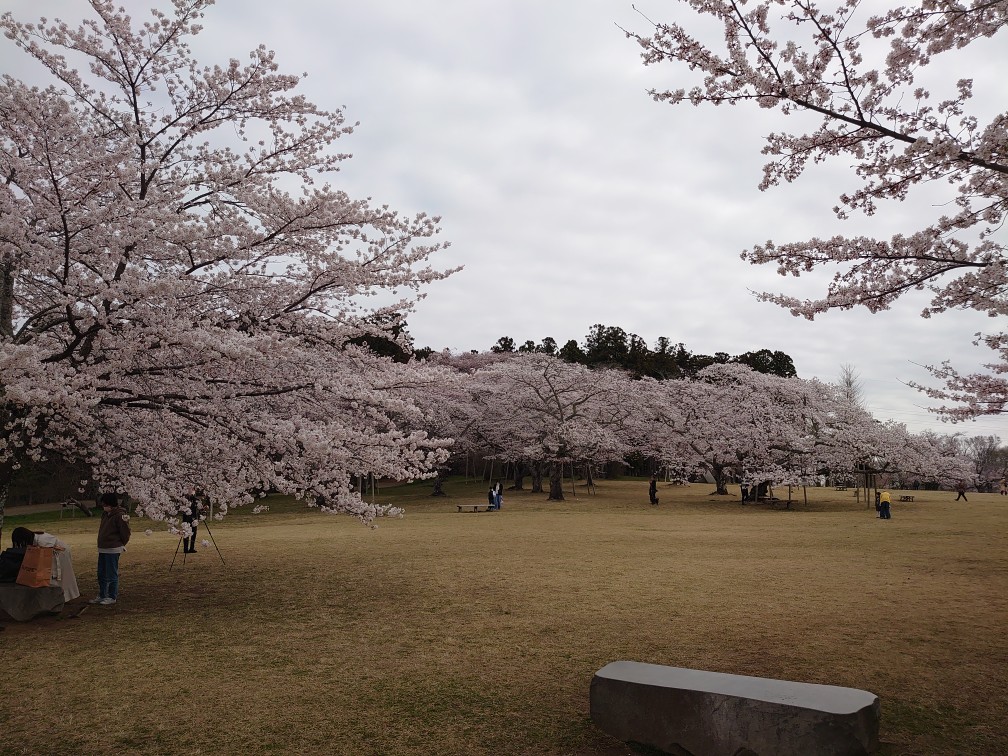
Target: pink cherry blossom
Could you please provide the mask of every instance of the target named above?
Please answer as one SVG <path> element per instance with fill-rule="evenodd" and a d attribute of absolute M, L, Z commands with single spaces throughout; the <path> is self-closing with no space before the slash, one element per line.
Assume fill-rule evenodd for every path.
<path fill-rule="evenodd" d="M 367 199 L 352 198 L 329 182 L 348 154 L 336 145 L 354 132 L 341 110 L 324 111 L 297 92 L 300 77 L 281 74 L 272 52 L 260 45 L 246 60 L 206 66 L 194 59 L 188 45 L 210 0 L 175 3 L 172 15 L 153 10 L 151 20 L 141 25 L 108 0 L 92 0 L 94 16 L 77 30 L 59 21 L 28 24 L 5 15 L 0 20 L 6 39 L 48 70 L 53 84 L 39 89 L 8 77 L 0 80 L 0 318 L 0 524 L 10 475 L 26 461 L 55 456 L 84 462 L 98 486 L 129 494 L 141 515 L 174 523 L 189 491 L 201 489 L 217 518 L 267 491 L 284 492 L 367 521 L 389 510 L 363 502 L 352 481 L 368 473 L 405 480 L 427 476 L 447 457 L 448 442 L 427 435 L 428 419 L 412 397 L 424 371 L 377 357 L 349 343 L 408 312 L 423 287 L 451 273 L 431 267 L 440 220 L 422 213 L 409 217 Z M 369 298 L 381 292 L 386 306 L 368 307 Z"/>

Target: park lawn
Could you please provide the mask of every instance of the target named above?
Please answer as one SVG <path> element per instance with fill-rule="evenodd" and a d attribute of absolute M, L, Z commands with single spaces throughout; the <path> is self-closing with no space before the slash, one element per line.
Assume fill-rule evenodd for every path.
<path fill-rule="evenodd" d="M 296 502 L 274 501 L 268 514 L 237 513 L 211 526 L 226 566 L 211 547 L 168 570 L 178 541 L 161 527 L 133 518 L 134 538 L 122 560 L 120 603 L 68 616 L 95 592 L 95 521 L 78 517 L 31 524 L 58 534 L 72 546 L 83 596 L 60 617 L 6 625 L 0 636 L 4 694 L 0 704 L 0 753 L 64 753 L 629 754 L 632 750 L 595 729 L 587 714 L 592 673 L 610 661 L 621 659 L 863 688 L 882 698 L 882 754 L 988 754 L 1008 752 L 1008 661 L 1004 636 L 1008 607 L 1008 498 L 971 492 L 969 504 L 953 503 L 954 493 L 919 491 L 913 504 L 894 503 L 892 521 L 881 521 L 849 492 L 810 488 L 807 506 L 797 490 L 794 511 L 740 505 L 737 497 L 712 497 L 708 485 L 659 486 L 660 506 L 647 505 L 647 481 L 598 481 L 596 491 L 552 504 L 541 494 L 507 492 L 500 513 L 457 513 L 455 502 L 485 500 L 485 484 L 451 479 L 445 497 L 431 498 L 429 483 L 379 490 L 378 500 L 403 503 L 408 514 L 368 530 L 353 519 L 308 511 Z M 8 516 L 4 534 L 20 522 Z"/>

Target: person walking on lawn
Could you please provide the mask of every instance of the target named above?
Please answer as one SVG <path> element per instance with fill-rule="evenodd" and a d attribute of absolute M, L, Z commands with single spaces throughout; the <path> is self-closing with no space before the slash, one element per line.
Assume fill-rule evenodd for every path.
<path fill-rule="evenodd" d="M 955 500 L 957 502 L 960 498 L 964 501 L 969 501 L 966 497 L 966 485 L 961 479 L 958 483 L 956 488 L 957 492 L 957 496 Z"/>
<path fill-rule="evenodd" d="M 125 550 L 131 534 L 128 514 L 120 507 L 115 493 L 109 492 L 102 495 L 101 502 L 103 511 L 97 537 L 98 555 L 97 575 L 100 594 L 89 602 L 93 604 L 112 605 L 116 603 L 118 595 L 119 579 L 118 569 L 120 556 Z"/>

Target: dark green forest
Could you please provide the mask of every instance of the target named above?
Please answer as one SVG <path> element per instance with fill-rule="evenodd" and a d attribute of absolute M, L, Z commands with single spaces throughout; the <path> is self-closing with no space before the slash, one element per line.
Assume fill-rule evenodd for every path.
<path fill-rule="evenodd" d="M 688 377 L 713 364 L 733 363 L 746 365 L 758 372 L 786 377 L 796 377 L 797 373 L 791 357 L 782 351 L 763 348 L 734 356 L 724 352 L 717 352 L 712 355 L 691 352 L 682 342 L 674 343 L 667 337 L 660 337 L 652 350 L 642 338 L 619 327 L 597 324 L 592 326 L 582 344 L 572 338 L 560 346 L 553 337 L 545 337 L 539 342 L 527 340 L 520 344 L 508 336 L 502 336 L 489 350 L 498 353 L 522 352 L 554 355 L 569 362 L 583 364 L 590 367 L 622 369 L 638 377 L 646 376 L 658 379 L 671 379 Z M 433 352 L 429 347 L 413 351 L 416 358 L 425 359 Z"/>

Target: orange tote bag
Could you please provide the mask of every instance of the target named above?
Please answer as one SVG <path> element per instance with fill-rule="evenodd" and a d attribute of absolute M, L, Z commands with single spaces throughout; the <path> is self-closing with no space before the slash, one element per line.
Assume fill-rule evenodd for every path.
<path fill-rule="evenodd" d="M 33 588 L 48 587 L 51 581 L 54 549 L 50 547 L 28 546 L 20 569 L 15 583 Z"/>

